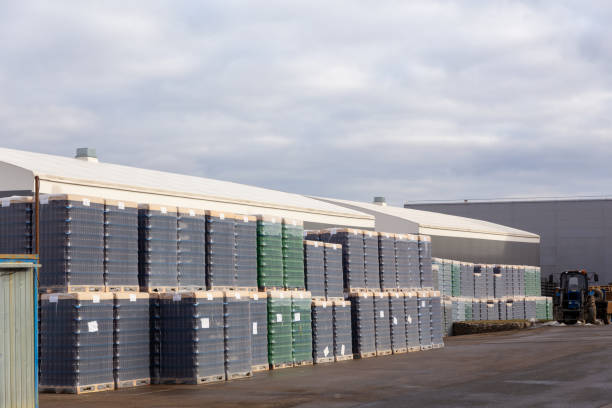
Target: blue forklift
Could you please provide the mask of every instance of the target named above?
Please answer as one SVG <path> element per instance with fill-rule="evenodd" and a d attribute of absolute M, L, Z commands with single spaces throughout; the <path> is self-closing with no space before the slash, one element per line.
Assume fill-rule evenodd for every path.
<path fill-rule="evenodd" d="M 571 270 L 562 272 L 560 276 L 559 285 L 555 290 L 553 301 L 553 315 L 554 319 L 561 323 L 572 325 L 578 322 L 590 323 L 595 324 L 599 320 L 606 324 L 610 323 L 612 311 L 611 307 L 612 303 L 607 300 L 606 293 L 598 288 L 589 288 L 589 276 L 585 270 Z M 592 280 L 597 283 L 599 279 L 597 274 L 593 274 Z M 553 283 L 553 276 L 549 275 L 549 282 Z"/>

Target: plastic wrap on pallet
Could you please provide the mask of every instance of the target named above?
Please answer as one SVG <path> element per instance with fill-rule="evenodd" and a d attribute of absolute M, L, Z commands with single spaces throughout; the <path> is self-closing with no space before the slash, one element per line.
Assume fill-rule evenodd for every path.
<path fill-rule="evenodd" d="M 31 197 L 8 197 L 0 199 L 0 254 L 31 254 L 33 246 L 33 236 L 34 232 L 33 223 L 33 206 Z"/>
<path fill-rule="evenodd" d="M 481 317 L 480 300 L 478 299 L 471 299 L 471 305 L 472 319 L 470 320 L 477 321 L 484 320 Z"/>
<path fill-rule="evenodd" d="M 44 266 L 40 271 L 40 288 L 66 288 L 73 285 L 87 285 L 104 286 L 104 200 L 64 195 L 52 195 L 41 198 L 40 215 L 40 261 Z"/>
<path fill-rule="evenodd" d="M 284 291 L 268 291 L 268 354 L 269 364 L 272 366 L 284 365 L 293 363 L 292 348 L 292 306 L 291 293 Z"/>
<path fill-rule="evenodd" d="M 158 287 L 178 287 L 178 270 L 177 266 L 178 256 L 177 214 L 176 208 L 148 205 L 139 205 L 139 285 L 145 290 Z"/>
<path fill-rule="evenodd" d="M 282 228 L 283 279 L 283 284 L 286 289 L 305 289 L 304 264 L 303 231 L 303 222 L 295 219 L 283 219 Z"/>
<path fill-rule="evenodd" d="M 479 307 L 476 311 L 476 314 L 478 314 L 478 319 L 475 315 L 473 300 L 472 298 L 463 298 L 463 302 L 464 310 L 465 321 L 468 321 L 479 320 Z"/>
<path fill-rule="evenodd" d="M 475 264 L 473 272 L 474 284 L 474 298 L 483 299 L 487 297 L 486 280 L 486 268 L 482 265 Z"/>
<path fill-rule="evenodd" d="M 466 319 L 466 303 L 464 298 L 452 298 L 452 321 L 465 321 L 470 319 Z"/>
<path fill-rule="evenodd" d="M 333 307 L 331 302 L 323 300 L 313 300 L 311 305 L 312 317 L 312 356 L 315 363 L 329 362 L 334 361 L 334 334 Z"/>
<path fill-rule="evenodd" d="M 233 287 L 237 286 L 236 264 L 236 260 L 235 218 L 235 214 L 210 211 L 206 211 L 206 284 L 209 289 Z"/>
<path fill-rule="evenodd" d="M 116 389 L 137 385 L 145 385 L 150 383 L 150 355 L 149 351 L 150 343 L 150 301 L 148 293 L 124 293 L 114 293 L 114 377 Z"/>
<path fill-rule="evenodd" d="M 542 285 L 541 275 L 541 271 L 540 267 L 534 267 L 535 281 L 536 285 L 535 290 L 535 296 L 542 296 L 542 290 L 541 283 Z"/>
<path fill-rule="evenodd" d="M 343 270 L 342 259 L 342 246 L 338 244 L 328 243 L 324 243 L 324 260 L 325 282 L 325 294 L 327 298 L 340 298 L 344 296 Z"/>
<path fill-rule="evenodd" d="M 420 287 L 425 288 L 433 288 L 433 278 L 431 268 L 431 256 L 432 252 L 431 245 L 431 237 L 424 235 L 419 235 L 419 239 L 418 243 L 419 253 L 420 281 Z"/>
<path fill-rule="evenodd" d="M 245 291 L 226 291 L 224 294 L 223 309 L 224 313 L 224 338 L 225 360 L 225 378 L 229 380 L 236 378 L 250 376 L 252 371 L 252 347 L 251 338 L 252 334 L 250 300 L 249 293 Z"/>
<path fill-rule="evenodd" d="M 422 349 L 432 346 L 431 308 L 431 300 L 428 291 L 418 291 L 418 316 L 419 338 L 419 343 Z"/>
<path fill-rule="evenodd" d="M 267 293 L 263 292 L 255 292 L 250 294 L 251 328 L 252 366 L 257 369 L 267 368 L 269 364 L 268 357 L 268 306 Z"/>
<path fill-rule="evenodd" d="M 452 265 L 450 261 L 446 260 L 442 260 L 443 288 L 439 291 L 441 291 L 443 295 L 449 296 L 453 296 L 453 283 L 461 282 L 461 279 L 453 281 L 453 274 Z"/>
<path fill-rule="evenodd" d="M 293 291 L 291 297 L 292 346 L 292 356 L 293 362 L 297 364 L 307 362 L 312 362 L 313 355 L 312 346 L 312 329 L 311 310 L 312 298 L 310 292 L 300 291 Z"/>
<path fill-rule="evenodd" d="M 443 336 L 452 336 L 453 317 L 455 312 L 454 301 L 447 299 L 442 299 L 443 317 Z"/>
<path fill-rule="evenodd" d="M 375 326 L 374 317 L 374 306 L 372 294 L 364 292 L 361 292 L 350 295 L 351 306 L 353 354 L 357 357 L 361 357 L 372 353 L 376 353 Z"/>
<path fill-rule="evenodd" d="M 179 208 L 177 216 L 178 228 L 178 281 L 180 287 L 202 290 L 206 288 L 206 221 L 204 212 L 190 209 L 185 209 Z"/>
<path fill-rule="evenodd" d="M 506 296 L 506 282 L 505 278 L 507 277 L 503 273 L 503 268 L 498 265 L 493 268 L 494 275 L 493 279 L 494 285 L 494 298 L 502 298 Z"/>
<path fill-rule="evenodd" d="M 438 290 L 444 294 L 445 294 L 444 287 L 444 275 L 443 260 L 439 258 L 432 258 L 432 271 L 434 282 L 434 290 Z"/>
<path fill-rule="evenodd" d="M 461 296 L 461 263 L 457 261 L 453 261 L 450 263 L 451 271 L 451 296 L 457 297 Z"/>
<path fill-rule="evenodd" d="M 460 263 L 461 277 L 461 297 L 474 297 L 474 266 L 472 263 L 462 262 Z"/>
<path fill-rule="evenodd" d="M 304 269 L 306 289 L 311 292 L 313 297 L 326 297 L 325 278 L 325 266 L 324 243 L 317 241 L 304 241 Z"/>
<path fill-rule="evenodd" d="M 375 341 L 377 353 L 391 352 L 391 339 L 389 317 L 389 294 L 385 292 L 375 292 L 373 298 L 374 303 L 375 331 Z"/>
<path fill-rule="evenodd" d="M 364 271 L 365 287 L 372 290 L 380 290 L 381 286 L 380 280 L 379 261 L 378 233 L 371 231 L 363 231 L 364 261 Z"/>
<path fill-rule="evenodd" d="M 490 298 L 494 298 L 494 265 L 488 264 L 484 265 L 483 266 L 483 270 L 485 271 L 486 287 L 486 293 L 485 298 L 489 299 Z"/>
<path fill-rule="evenodd" d="M 261 288 L 283 288 L 283 268 L 282 245 L 282 226 L 281 219 L 276 217 L 271 217 L 259 216 L 257 220 L 257 250 L 258 272 L 258 286 Z"/>
<path fill-rule="evenodd" d="M 53 388 L 79 394 L 80 388 L 96 385 L 104 385 L 104 389 L 114 389 L 113 366 L 113 293 L 79 293 L 61 294 L 42 294 L 40 312 L 40 388 Z"/>
<path fill-rule="evenodd" d="M 333 303 L 333 347 L 335 361 L 339 361 L 353 358 L 352 339 L 352 329 L 351 306 L 351 302 L 344 300 L 335 300 Z"/>
<path fill-rule="evenodd" d="M 397 271 L 398 287 L 407 289 L 412 288 L 417 288 L 420 286 L 418 249 L 418 238 L 413 235 L 396 234 L 396 239 L 395 246 Z"/>
<path fill-rule="evenodd" d="M 480 309 L 480 320 L 486 320 L 488 319 L 488 315 L 487 304 L 488 304 L 486 299 L 481 299 L 479 303 Z"/>
<path fill-rule="evenodd" d="M 524 319 L 526 318 L 525 313 L 525 298 L 523 297 L 515 297 L 513 301 L 513 308 L 512 306 L 513 314 L 513 319 Z"/>
<path fill-rule="evenodd" d="M 435 291 L 430 293 L 430 302 L 431 332 L 432 344 L 439 347 L 444 344 L 443 340 L 444 332 L 444 324 L 442 304 L 442 300 L 439 292 Z"/>
<path fill-rule="evenodd" d="M 378 236 L 379 263 L 380 279 L 380 286 L 383 290 L 394 289 L 399 287 L 396 264 L 395 253 L 395 234 L 387 233 L 379 233 Z"/>
<path fill-rule="evenodd" d="M 257 218 L 252 216 L 235 215 L 235 242 L 236 254 L 235 258 L 236 264 L 236 285 L 239 287 L 246 287 L 255 288 L 258 286 L 257 279 Z"/>
<path fill-rule="evenodd" d="M 541 320 L 546 320 L 547 318 L 546 305 L 546 298 L 544 297 L 537 297 L 535 298 L 536 308 L 536 319 Z"/>
<path fill-rule="evenodd" d="M 499 306 L 497 301 L 495 300 L 488 300 L 486 304 L 487 308 L 487 316 L 486 320 L 499 320 Z"/>
<path fill-rule="evenodd" d="M 500 265 L 500 272 L 503 276 L 503 280 L 505 285 L 504 290 L 504 296 L 502 297 L 513 296 L 513 292 L 512 287 L 513 283 L 513 279 L 511 266 L 507 265 Z"/>
<path fill-rule="evenodd" d="M 389 316 L 391 332 L 391 348 L 394 353 L 397 352 L 406 351 L 407 344 L 406 331 L 406 320 L 404 304 L 405 300 L 404 301 L 405 294 L 402 292 L 389 293 Z"/>
<path fill-rule="evenodd" d="M 344 286 L 345 290 L 354 289 L 366 288 L 365 277 L 365 272 L 363 234 L 361 230 L 349 229 L 340 229 L 338 230 L 332 229 L 330 230 L 324 230 L 320 232 L 320 236 L 323 241 L 342 245 L 342 254 L 343 276 Z"/>
<path fill-rule="evenodd" d="M 531 296 L 525 298 L 525 319 L 531 320 L 535 320 L 537 317 L 537 309 L 536 298 Z"/>
<path fill-rule="evenodd" d="M 104 219 L 104 282 L 107 287 L 113 288 L 129 286 L 138 287 L 138 204 L 118 201 L 105 200 Z"/>
<path fill-rule="evenodd" d="M 173 383 L 196 384 L 225 380 L 224 351 L 224 327 L 223 292 L 217 291 L 194 291 L 196 292 L 168 293 L 160 294 L 160 324 L 161 328 L 160 373 L 160 383 Z"/>
<path fill-rule="evenodd" d="M 405 292 L 404 302 L 405 318 L 406 332 L 407 346 L 409 350 L 414 350 L 420 348 L 419 329 L 419 309 L 417 293 L 415 292 Z"/>

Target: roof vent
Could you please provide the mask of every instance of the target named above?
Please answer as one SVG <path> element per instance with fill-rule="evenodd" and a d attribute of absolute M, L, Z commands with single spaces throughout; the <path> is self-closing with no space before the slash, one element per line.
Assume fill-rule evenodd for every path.
<path fill-rule="evenodd" d="M 77 147 L 75 159 L 91 162 L 98 162 L 97 154 L 96 153 L 96 149 L 92 148 L 78 148 Z"/>
<path fill-rule="evenodd" d="M 382 206 L 386 206 L 387 205 L 385 197 L 377 196 L 378 197 L 374 197 L 373 202 L 374 204 Z"/>

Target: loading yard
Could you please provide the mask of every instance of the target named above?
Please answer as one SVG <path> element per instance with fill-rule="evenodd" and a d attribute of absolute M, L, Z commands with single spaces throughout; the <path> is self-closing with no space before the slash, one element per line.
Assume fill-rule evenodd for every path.
<path fill-rule="evenodd" d="M 41 408 L 100 407 L 118 406 L 122 408 L 141 407 L 155 408 L 168 407 L 188 408 L 205 406 L 228 407 L 340 407 L 366 406 L 371 407 L 400 406 L 434 407 L 439 406 L 465 407 L 486 406 L 523 407 L 612 407 L 612 398 L 609 385 L 612 381 L 612 354 L 608 351 L 612 341 L 612 330 L 607 326 L 575 326 L 571 327 L 544 327 L 522 331 L 451 337 L 446 339 L 446 347 L 432 352 L 411 353 L 325 365 L 319 365 L 260 373 L 252 379 L 198 386 L 151 386 L 113 392 L 76 395 L 40 394 Z"/>

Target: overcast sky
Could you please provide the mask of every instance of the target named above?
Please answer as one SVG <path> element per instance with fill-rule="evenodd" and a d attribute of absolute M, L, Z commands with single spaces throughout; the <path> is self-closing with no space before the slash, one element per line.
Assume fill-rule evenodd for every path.
<path fill-rule="evenodd" d="M 0 14 L 0 146 L 70 156 L 77 147 L 95 147 L 102 161 L 197 175 L 306 194 L 369 201 L 373 195 L 384 195 L 392 205 L 418 200 L 612 194 L 612 4 L 608 1 L 309 1 L 145 1 L 53 1 L 3 2 Z"/>

